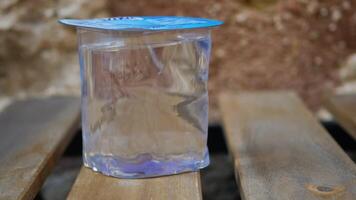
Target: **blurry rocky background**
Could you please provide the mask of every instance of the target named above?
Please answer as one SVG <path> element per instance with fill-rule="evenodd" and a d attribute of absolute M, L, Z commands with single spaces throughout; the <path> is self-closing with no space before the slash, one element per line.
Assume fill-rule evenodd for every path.
<path fill-rule="evenodd" d="M 174 1 L 156 0 L 144 1 L 114 0 L 98 1 L 80 0 L 76 1 L 62 0 L 40 0 L 34 1 L 12 0 L 0 0 L 0 99 L 3 104 L 12 96 L 67 94 L 79 94 L 79 68 L 77 59 L 75 30 L 63 26 L 57 23 L 57 18 L 84 18 L 129 15 L 183 15 L 215 18 L 225 21 L 224 25 L 213 33 L 213 48 L 211 64 L 209 88 L 211 99 L 211 121 L 219 119 L 216 107 L 216 95 L 222 91 L 261 90 L 259 89 L 295 89 L 313 110 L 318 111 L 323 94 L 334 91 L 345 92 L 355 91 L 356 69 L 356 41 L 356 0 L 192 0 L 180 0 Z"/>

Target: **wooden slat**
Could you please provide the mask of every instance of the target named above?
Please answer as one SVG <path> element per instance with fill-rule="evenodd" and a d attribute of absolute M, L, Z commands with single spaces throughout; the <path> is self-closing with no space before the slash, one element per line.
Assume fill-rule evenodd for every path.
<path fill-rule="evenodd" d="M 139 179 L 121 179 L 109 177 L 95 172 L 85 167 L 83 167 L 68 197 L 69 200 L 94 200 L 98 199 L 103 200 L 139 200 L 143 199 L 162 200 L 198 200 L 202 199 L 201 192 L 200 177 L 199 172 L 193 172 L 155 178 Z"/>
<path fill-rule="evenodd" d="M 219 97 L 219 105 L 221 109 L 229 150 L 234 155 L 235 174 L 239 184 L 242 198 L 246 200 L 282 200 L 291 199 L 295 200 L 333 199 L 356 199 L 356 169 L 355 165 L 330 136 L 321 126 L 315 118 L 305 107 L 298 97 L 294 93 L 278 92 L 261 92 L 259 93 L 223 94 Z"/>
<path fill-rule="evenodd" d="M 4 111 L 0 113 L 0 195 L 0 199 L 33 199 L 39 190 L 42 184 L 57 160 L 64 150 L 79 126 L 80 110 L 80 102 L 77 98 L 67 97 L 53 97 L 42 99 L 33 99 L 21 101 L 17 101 L 7 107 Z"/>
<path fill-rule="evenodd" d="M 349 95 L 338 95 L 327 98 L 324 102 L 324 104 L 328 110 L 332 113 L 335 118 L 347 131 L 356 141 L 356 94 L 350 95 L 352 94 L 347 94 Z"/>

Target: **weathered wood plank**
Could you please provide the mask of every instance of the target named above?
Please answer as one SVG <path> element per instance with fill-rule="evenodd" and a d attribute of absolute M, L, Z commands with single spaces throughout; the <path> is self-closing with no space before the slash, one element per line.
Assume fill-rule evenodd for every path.
<path fill-rule="evenodd" d="M 335 118 L 340 124 L 341 126 L 345 128 L 348 133 L 356 140 L 356 94 L 350 94 L 346 95 L 338 95 L 327 98 L 324 102 L 324 104 L 328 110 L 332 113 Z"/>
<path fill-rule="evenodd" d="M 257 93 L 223 94 L 219 98 L 219 105 L 221 109 L 229 149 L 234 157 L 235 172 L 241 191 L 242 198 L 246 200 L 274 200 L 297 199 L 303 200 L 324 199 L 356 199 L 356 169 L 355 165 L 306 108 L 295 94 L 282 92 L 261 92 Z"/>
<path fill-rule="evenodd" d="M 202 199 L 201 192 L 200 176 L 199 172 L 193 172 L 176 175 L 153 178 L 139 179 L 122 179 L 105 176 L 101 174 L 93 172 L 93 171 L 85 167 L 83 167 L 68 197 L 69 200 L 94 200 L 98 199 L 103 200 L 129 200 L 153 199 L 156 200 L 198 200 Z"/>
<path fill-rule="evenodd" d="M 0 113 L 0 195 L 0 199 L 33 199 L 39 190 L 42 184 L 57 160 L 64 150 L 79 126 L 80 112 L 80 102 L 77 98 L 71 97 L 53 97 L 42 99 L 32 99 L 21 101 L 17 101 L 8 106 L 4 111 Z"/>

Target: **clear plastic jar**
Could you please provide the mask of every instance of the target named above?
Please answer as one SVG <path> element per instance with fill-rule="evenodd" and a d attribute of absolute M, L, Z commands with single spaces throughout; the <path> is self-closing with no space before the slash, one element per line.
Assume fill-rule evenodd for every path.
<path fill-rule="evenodd" d="M 199 170 L 209 164 L 207 144 L 208 112 L 208 95 L 207 86 L 209 61 L 211 45 L 210 28 L 202 28 L 158 31 L 154 30 L 106 30 L 81 27 L 77 27 L 82 86 L 82 117 L 84 164 L 89 167 L 106 175 L 125 178 L 138 178 L 174 174 L 182 172 Z"/>

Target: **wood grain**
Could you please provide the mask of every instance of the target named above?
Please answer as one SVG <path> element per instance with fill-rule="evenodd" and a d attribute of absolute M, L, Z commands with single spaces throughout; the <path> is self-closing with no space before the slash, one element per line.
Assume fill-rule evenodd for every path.
<path fill-rule="evenodd" d="M 340 95 L 332 96 L 328 98 L 324 101 L 324 104 L 328 110 L 332 113 L 335 118 L 340 124 L 341 126 L 345 128 L 348 133 L 356 140 L 356 94 L 349 94 L 347 95 Z"/>
<path fill-rule="evenodd" d="M 4 111 L 0 113 L 0 131 L 1 129 L 0 140 L 0 199 L 33 199 L 39 190 L 46 177 L 78 128 L 80 116 L 80 102 L 78 98 L 70 97 L 54 97 L 42 99 L 32 99 L 15 102 L 8 106 Z"/>
<path fill-rule="evenodd" d="M 326 199 L 349 200 L 356 199 L 356 169 L 355 165 L 330 136 L 321 126 L 312 114 L 308 111 L 300 100 L 295 94 L 286 92 L 260 92 L 258 93 L 223 94 L 219 98 L 219 105 L 221 109 L 228 146 L 230 151 L 234 157 L 235 174 L 239 184 L 242 198 L 246 200 L 283 200 Z"/>
<path fill-rule="evenodd" d="M 155 178 L 137 179 L 122 179 L 110 177 L 94 172 L 90 168 L 83 167 L 80 172 L 68 197 L 69 200 L 94 200 L 98 199 L 103 200 L 139 200 L 143 199 L 162 200 L 202 200 L 201 191 L 200 176 L 199 172 L 193 172 Z"/>

